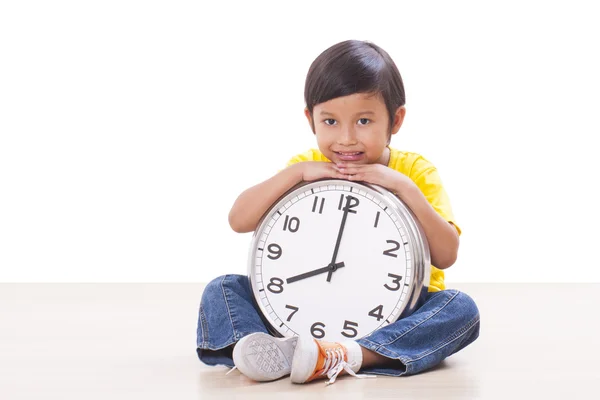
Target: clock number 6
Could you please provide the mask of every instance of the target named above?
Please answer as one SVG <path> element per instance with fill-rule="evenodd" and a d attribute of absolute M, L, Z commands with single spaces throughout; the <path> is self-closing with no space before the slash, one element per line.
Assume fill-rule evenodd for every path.
<path fill-rule="evenodd" d="M 324 329 L 320 329 L 325 327 L 325 324 L 321 322 L 315 322 L 311 327 L 311 333 L 314 338 L 318 339 L 322 339 L 325 335 Z"/>
<path fill-rule="evenodd" d="M 342 335 L 348 338 L 353 338 L 357 336 L 358 334 L 357 330 L 353 328 L 358 327 L 358 323 L 346 320 L 344 324 L 344 326 L 343 330 L 348 330 L 354 332 L 351 334 L 349 334 L 345 332 L 341 332 Z"/>

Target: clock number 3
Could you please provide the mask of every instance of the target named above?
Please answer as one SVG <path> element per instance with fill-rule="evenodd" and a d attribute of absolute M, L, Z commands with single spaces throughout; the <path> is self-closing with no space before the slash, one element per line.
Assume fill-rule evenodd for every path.
<path fill-rule="evenodd" d="M 396 287 L 391 287 L 386 284 L 384 284 L 384 287 L 391 291 L 396 291 L 400 289 L 400 281 L 402 278 L 402 276 L 400 276 L 390 273 L 388 273 L 388 277 L 390 277 L 394 278 L 392 282 L 392 283 L 396 284 Z"/>

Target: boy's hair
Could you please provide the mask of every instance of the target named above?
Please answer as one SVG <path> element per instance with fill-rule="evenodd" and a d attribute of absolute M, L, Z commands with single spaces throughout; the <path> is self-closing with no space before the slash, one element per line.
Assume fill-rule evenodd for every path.
<path fill-rule="evenodd" d="M 405 104 L 405 95 L 403 81 L 396 65 L 387 52 L 375 44 L 366 41 L 348 40 L 334 45 L 322 52 L 312 63 L 307 74 L 304 93 L 306 106 L 311 116 L 313 134 L 315 130 L 313 112 L 314 106 L 332 99 L 357 93 L 371 93 L 380 95 L 385 103 L 389 117 L 389 128 L 390 134 L 393 125 L 396 109 Z"/>

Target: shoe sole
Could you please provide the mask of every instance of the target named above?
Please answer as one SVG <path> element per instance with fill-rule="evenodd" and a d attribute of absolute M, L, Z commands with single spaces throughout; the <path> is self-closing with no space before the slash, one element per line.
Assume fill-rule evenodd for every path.
<path fill-rule="evenodd" d="M 312 375 L 317 362 L 319 351 L 318 347 L 312 337 L 303 336 L 299 339 L 297 343 L 293 359 L 290 378 L 293 383 L 305 383 Z"/>
<path fill-rule="evenodd" d="M 235 365 L 240 372 L 255 381 L 270 381 L 275 380 L 290 374 L 292 361 L 298 337 L 282 338 L 277 338 L 264 333 L 255 333 L 242 338 L 235 346 L 233 352 L 233 360 Z"/>

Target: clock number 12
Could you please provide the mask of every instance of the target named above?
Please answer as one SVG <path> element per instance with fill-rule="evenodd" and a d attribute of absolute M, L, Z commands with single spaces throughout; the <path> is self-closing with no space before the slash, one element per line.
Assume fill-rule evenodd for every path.
<path fill-rule="evenodd" d="M 344 212 L 347 208 L 349 213 L 357 213 L 357 211 L 352 209 L 358 206 L 360 203 L 359 199 L 350 195 L 346 195 L 347 201 L 346 205 L 343 209 L 345 195 L 341 193 L 340 198 L 340 200 L 338 206 L 338 210 L 343 210 Z"/>

